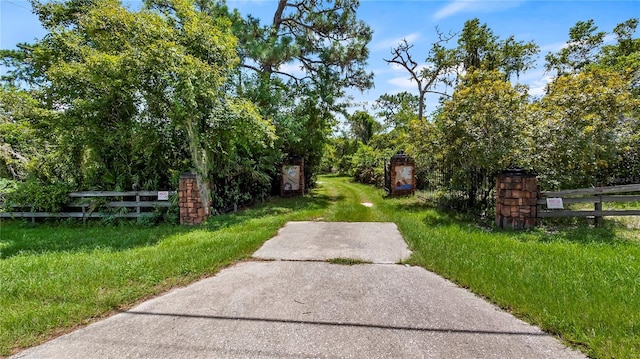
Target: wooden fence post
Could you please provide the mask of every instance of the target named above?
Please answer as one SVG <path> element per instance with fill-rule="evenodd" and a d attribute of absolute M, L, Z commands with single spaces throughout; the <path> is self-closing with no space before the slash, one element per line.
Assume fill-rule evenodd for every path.
<path fill-rule="evenodd" d="M 602 211 L 602 196 L 601 193 L 598 197 L 598 201 L 596 203 L 595 201 L 594 207 L 595 211 Z M 594 222 L 595 227 L 601 227 L 603 223 L 603 217 L 601 216 L 596 215 L 594 218 L 595 219 Z"/>

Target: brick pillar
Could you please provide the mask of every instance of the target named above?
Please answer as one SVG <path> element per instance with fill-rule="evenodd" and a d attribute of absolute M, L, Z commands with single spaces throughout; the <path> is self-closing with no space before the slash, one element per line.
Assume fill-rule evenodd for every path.
<path fill-rule="evenodd" d="M 536 224 L 538 190 L 537 179 L 535 175 L 521 170 L 508 170 L 498 176 L 496 182 L 497 195 L 496 202 L 496 225 L 502 228 L 510 228 L 518 230 L 534 228 Z"/>
<path fill-rule="evenodd" d="M 207 217 L 209 211 L 204 206 L 200 194 L 197 175 L 193 173 L 184 173 L 179 180 L 179 198 L 180 220 L 180 224 L 193 225 L 201 224 Z"/>

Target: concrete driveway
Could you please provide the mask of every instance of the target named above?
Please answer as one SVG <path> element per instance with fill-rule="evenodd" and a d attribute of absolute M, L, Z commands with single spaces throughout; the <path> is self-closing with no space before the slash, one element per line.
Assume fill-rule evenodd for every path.
<path fill-rule="evenodd" d="M 288 224 L 255 254 L 256 261 L 241 263 L 220 272 L 215 276 L 163 295 L 122 313 L 18 354 L 14 358 L 386 358 L 586 358 L 581 354 L 569 349 L 548 335 L 436 275 L 421 268 L 395 264 L 411 255 L 395 226 L 388 223 L 342 223 L 299 222 Z M 321 262 L 333 258 L 351 258 L 373 263 L 347 266 Z"/>

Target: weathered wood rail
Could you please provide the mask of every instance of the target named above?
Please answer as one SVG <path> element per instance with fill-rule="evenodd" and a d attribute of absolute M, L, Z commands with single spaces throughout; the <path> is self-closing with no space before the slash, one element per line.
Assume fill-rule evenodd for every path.
<path fill-rule="evenodd" d="M 69 197 L 73 199 L 70 204 L 66 205 L 62 211 L 58 212 L 45 212 L 37 211 L 32 204 L 18 205 L 12 205 L 11 212 L 0 212 L 0 218 L 31 218 L 33 222 L 37 218 L 82 218 L 85 223 L 88 218 L 102 218 L 106 217 L 129 218 L 138 218 L 150 215 L 150 209 L 154 209 L 158 207 L 170 207 L 171 203 L 167 200 L 158 200 L 158 194 L 163 192 L 169 196 L 176 194 L 176 191 L 84 191 L 69 193 Z M 105 208 L 121 209 L 112 213 L 99 211 Z M 101 202 L 94 201 L 92 204 L 92 199 L 103 199 L 107 201 Z M 127 198 L 132 200 L 123 200 Z"/>
<path fill-rule="evenodd" d="M 614 210 L 603 210 L 602 203 L 627 202 L 640 202 L 640 195 L 633 195 L 628 193 L 640 192 L 640 184 L 631 184 L 618 186 L 589 188 L 558 191 L 548 191 L 540 192 L 537 202 L 538 207 L 537 218 L 570 217 L 594 217 L 598 226 L 601 222 L 603 216 L 640 216 L 640 209 Z M 594 203 L 594 210 L 578 210 L 550 209 L 546 208 L 548 198 L 562 198 L 563 204 L 589 203 Z M 617 193 L 626 193 L 621 195 L 612 195 Z"/>

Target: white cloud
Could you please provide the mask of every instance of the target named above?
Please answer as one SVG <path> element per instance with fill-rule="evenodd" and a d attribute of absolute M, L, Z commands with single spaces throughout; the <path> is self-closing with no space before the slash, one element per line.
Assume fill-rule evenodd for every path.
<path fill-rule="evenodd" d="M 555 53 L 559 51 L 563 48 L 567 46 L 567 42 L 557 42 L 555 43 L 548 44 L 540 47 L 540 54 L 545 55 L 550 52 Z"/>
<path fill-rule="evenodd" d="M 392 78 L 387 81 L 390 84 L 401 90 L 415 90 L 417 89 L 415 81 L 414 81 L 410 78 L 406 76 L 402 76 L 404 77 L 396 77 Z"/>
<path fill-rule="evenodd" d="M 529 83 L 529 95 L 535 97 L 541 97 L 545 95 L 547 86 L 554 78 L 550 75 L 546 75 Z"/>
<path fill-rule="evenodd" d="M 469 1 L 453 1 L 453 2 L 440 9 L 439 11 L 435 13 L 433 17 L 436 19 L 442 19 L 456 14 L 462 12 L 469 11 L 470 8 L 474 6 L 473 2 Z"/>
<path fill-rule="evenodd" d="M 529 86 L 529 95 L 536 97 L 540 97 L 544 95 L 546 90 L 547 85 L 553 80 L 552 74 L 546 73 L 544 69 L 539 68 L 539 69 L 530 70 L 521 75 L 519 79 L 519 82 L 528 86 Z"/>
<path fill-rule="evenodd" d="M 303 69 L 301 65 L 301 63 L 296 61 L 297 62 L 286 63 L 279 66 L 278 71 L 279 71 L 290 74 L 294 76 L 298 77 L 306 75 L 306 73 Z"/>
<path fill-rule="evenodd" d="M 389 39 L 385 39 L 373 44 L 371 48 L 375 50 L 381 50 L 390 49 L 395 47 L 404 40 L 405 40 L 410 44 L 414 43 L 420 37 L 420 33 L 414 32 L 400 38 Z"/>
<path fill-rule="evenodd" d="M 524 0 L 501 1 L 499 0 L 488 1 L 484 0 L 454 0 L 442 8 L 433 15 L 434 19 L 439 20 L 461 13 L 471 13 L 478 12 L 485 13 L 501 11 L 519 6 Z"/>
<path fill-rule="evenodd" d="M 415 80 L 412 79 L 411 76 L 407 70 L 399 64 L 391 63 L 389 65 L 396 76 L 391 78 L 387 80 L 387 83 L 390 84 L 403 91 L 408 90 L 415 90 L 417 89 Z M 418 73 L 430 65 L 423 63 L 416 66 L 415 72 Z"/>

